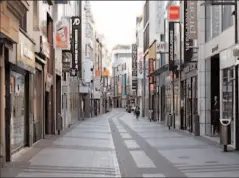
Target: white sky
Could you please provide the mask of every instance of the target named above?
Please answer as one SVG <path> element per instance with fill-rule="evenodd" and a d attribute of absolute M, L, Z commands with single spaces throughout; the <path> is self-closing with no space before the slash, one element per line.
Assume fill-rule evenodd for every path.
<path fill-rule="evenodd" d="M 131 44 L 136 41 L 135 40 L 136 17 L 142 14 L 143 13 L 143 9 L 144 1 L 90 1 L 91 4 L 93 16 L 96 24 L 96 28 L 98 32 L 104 34 L 107 46 L 110 48 L 118 44 Z"/>

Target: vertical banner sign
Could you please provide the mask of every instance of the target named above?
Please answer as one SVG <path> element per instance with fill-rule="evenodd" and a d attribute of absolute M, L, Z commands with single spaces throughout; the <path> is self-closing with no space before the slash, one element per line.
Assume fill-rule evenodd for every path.
<path fill-rule="evenodd" d="M 136 44 L 132 44 L 132 90 L 136 90 L 137 88 L 137 46 Z"/>
<path fill-rule="evenodd" d="M 193 49 L 189 47 L 193 46 L 193 40 L 189 38 L 189 26 L 190 28 L 189 22 L 190 14 L 190 10 L 188 6 L 188 2 L 191 2 L 187 0 L 184 0 L 184 63 L 187 63 L 191 61 L 193 54 Z"/>
<path fill-rule="evenodd" d="M 81 40 L 80 38 L 81 28 L 81 24 L 80 17 L 79 16 L 76 16 L 72 17 L 72 41 L 71 45 L 72 53 L 72 64 L 71 73 L 70 71 L 71 76 L 77 76 L 77 72 L 80 68 L 79 66 L 81 62 L 81 53 L 80 44 Z"/>
<path fill-rule="evenodd" d="M 197 6 L 198 2 L 196 1 L 189 0 L 187 4 L 188 5 L 187 9 L 188 8 L 187 16 L 188 22 L 188 38 L 192 40 L 196 40 L 197 38 L 198 33 L 197 30 L 197 26 L 198 22 L 197 21 Z"/>
<path fill-rule="evenodd" d="M 174 22 L 169 22 L 169 36 L 168 34 L 169 40 L 168 39 L 169 43 L 168 48 L 169 56 L 169 70 L 173 70 L 174 60 Z"/>

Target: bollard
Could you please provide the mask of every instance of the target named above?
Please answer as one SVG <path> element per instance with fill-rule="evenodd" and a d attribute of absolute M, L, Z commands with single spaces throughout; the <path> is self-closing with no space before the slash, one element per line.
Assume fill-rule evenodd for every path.
<path fill-rule="evenodd" d="M 172 125 L 172 117 L 173 117 L 171 113 L 169 113 L 167 117 L 167 124 L 169 129 L 169 131 Z"/>
<path fill-rule="evenodd" d="M 231 119 L 220 119 L 221 127 L 220 138 L 220 142 L 222 146 L 223 144 L 223 151 L 226 152 L 227 152 L 227 145 L 231 144 L 231 128 L 230 123 L 231 125 Z"/>

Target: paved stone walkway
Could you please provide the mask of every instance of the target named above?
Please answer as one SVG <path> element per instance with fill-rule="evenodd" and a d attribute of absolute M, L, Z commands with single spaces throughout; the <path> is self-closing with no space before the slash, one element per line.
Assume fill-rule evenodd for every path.
<path fill-rule="evenodd" d="M 113 112 L 96 118 L 92 118 L 76 124 L 63 135 L 55 139 L 53 138 L 42 140 L 31 148 L 22 151 L 14 158 L 13 163 L 9 164 L 7 168 L 3 169 L 2 177 L 78 177 L 120 177 L 120 173 L 115 150 L 108 121 L 112 116 L 118 112 Z"/>
<path fill-rule="evenodd" d="M 130 176 L 136 174 L 140 177 L 239 177 L 239 154 L 235 152 L 230 152 L 226 153 L 222 152 L 222 149 L 201 139 L 197 139 L 197 137 L 170 130 L 166 127 L 154 122 L 149 122 L 148 120 L 141 118 L 138 120 L 130 113 L 125 113 L 112 119 L 111 120 L 111 128 L 115 129 L 117 133 L 113 136 L 115 142 L 121 139 L 125 148 L 121 152 L 120 147 L 116 146 L 116 150 L 123 154 L 128 149 L 128 156 L 123 160 L 120 155 L 118 158 L 122 176 L 125 173 Z M 130 170 L 120 165 L 130 161 L 131 166 Z"/>
<path fill-rule="evenodd" d="M 13 161 L 7 168 L 3 169 L 2 177 L 100 177 L 238 177 L 239 173 L 239 154 L 234 152 L 223 153 L 221 149 L 214 145 L 192 136 L 186 135 L 179 132 L 173 131 L 155 122 L 151 122 L 142 118 L 136 119 L 132 113 L 127 113 L 121 109 L 114 109 L 113 111 L 99 117 L 89 119 L 74 125 L 60 136 L 52 136 L 46 139 L 40 141 L 32 147 L 24 150 L 14 157 Z"/>

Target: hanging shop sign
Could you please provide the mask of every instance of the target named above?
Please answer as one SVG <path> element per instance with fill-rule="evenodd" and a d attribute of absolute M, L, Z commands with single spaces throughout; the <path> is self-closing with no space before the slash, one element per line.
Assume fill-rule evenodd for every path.
<path fill-rule="evenodd" d="M 63 19 L 61 20 L 56 22 L 55 27 L 55 48 L 60 49 L 70 49 L 70 45 L 69 28 L 69 21 L 67 19 Z"/>
<path fill-rule="evenodd" d="M 174 61 L 174 32 L 175 34 L 174 29 L 174 22 L 169 22 L 169 36 L 168 34 L 169 40 L 168 39 L 169 43 L 168 49 L 169 48 L 168 50 L 169 54 L 169 70 L 172 70 L 173 69 Z"/>
<path fill-rule="evenodd" d="M 191 2 L 187 0 L 184 0 L 184 23 L 185 21 L 184 26 L 184 63 L 187 63 L 191 61 L 193 54 L 193 49 L 191 48 L 193 45 L 193 41 L 194 40 L 190 39 L 190 35 L 192 38 L 192 34 L 191 36 L 189 32 L 190 16 L 190 10 L 188 6 L 188 2 Z M 195 2 L 197 3 L 196 0 Z"/>
<path fill-rule="evenodd" d="M 62 72 L 69 72 L 71 67 L 71 65 L 72 55 L 70 51 L 62 51 Z"/>
<path fill-rule="evenodd" d="M 132 44 L 132 89 L 135 90 L 137 89 L 137 46 L 136 44 Z"/>
<path fill-rule="evenodd" d="M 79 16 L 75 16 L 73 17 L 72 18 L 72 44 L 71 42 L 72 48 L 71 46 L 72 52 L 72 64 L 70 72 L 71 76 L 77 76 L 77 72 L 80 68 L 81 71 L 81 44 L 80 46 L 81 38 L 81 21 Z"/>
<path fill-rule="evenodd" d="M 170 5 L 172 6 L 168 6 L 168 21 L 171 22 L 179 21 L 180 19 L 180 7 L 176 5 Z"/>
<path fill-rule="evenodd" d="M 33 42 L 29 39 L 23 33 L 19 32 L 19 37 L 18 54 L 20 54 L 17 58 L 17 65 L 22 68 L 33 73 L 35 72 L 35 46 Z"/>

